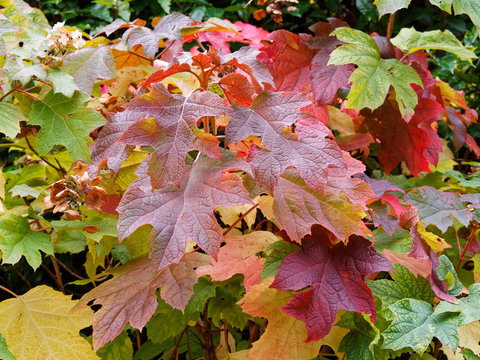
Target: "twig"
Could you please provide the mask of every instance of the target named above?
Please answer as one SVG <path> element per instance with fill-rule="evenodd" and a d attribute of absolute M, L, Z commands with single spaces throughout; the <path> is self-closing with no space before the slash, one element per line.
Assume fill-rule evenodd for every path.
<path fill-rule="evenodd" d="M 137 349 L 140 349 L 141 345 L 140 332 L 137 328 L 136 331 L 136 335 Z"/>
<path fill-rule="evenodd" d="M 180 334 L 178 339 L 175 345 L 174 349 L 175 353 L 175 357 L 178 357 L 178 348 L 181 340 L 186 331 L 187 327 L 180 333 Z M 169 357 L 171 358 L 174 356 Z"/>
<path fill-rule="evenodd" d="M 390 39 L 392 35 L 393 30 L 393 26 L 395 18 L 395 13 L 391 13 L 393 14 L 390 14 L 388 23 L 387 28 L 387 33 L 386 35 L 387 39 Z"/>
<path fill-rule="evenodd" d="M 57 281 L 57 283 L 62 293 L 65 295 L 65 291 L 64 286 L 62 281 L 60 269 L 59 270 L 58 264 L 55 257 L 51 255 L 50 256 L 51 260 L 54 268 Z"/>
<path fill-rule="evenodd" d="M 185 335 L 186 337 L 187 349 L 189 360 L 192 360 L 191 350 L 190 346 L 189 337 L 188 325 L 187 324 Z"/>
<path fill-rule="evenodd" d="M 225 347 L 228 354 L 230 351 L 228 341 L 228 331 L 226 321 L 227 320 L 223 319 L 223 327 L 224 335 Z"/>
<path fill-rule="evenodd" d="M 2 96 L 0 98 L 0 102 L 2 101 L 8 96 L 12 93 L 18 89 L 15 87 L 13 88 Z"/>
<path fill-rule="evenodd" d="M 62 262 L 58 259 L 56 258 L 57 263 L 63 268 L 70 274 L 80 280 L 85 280 L 85 278 L 77 274 L 70 269 Z"/>
<path fill-rule="evenodd" d="M 14 272 L 25 282 L 29 289 L 33 288 L 32 287 L 28 279 L 22 274 L 12 265 L 11 267 Z"/>
<path fill-rule="evenodd" d="M 455 268 L 455 272 L 456 270 L 457 274 L 461 264 L 462 259 L 463 261 L 464 259 L 465 261 L 464 256 L 469 246 L 475 235 L 476 230 L 478 229 L 479 225 L 478 223 L 475 223 L 464 247 L 459 257 L 458 262 Z"/>
<path fill-rule="evenodd" d="M 223 234 L 224 236 L 229 232 L 240 222 L 252 211 L 260 204 L 256 203 L 246 212 L 230 226 Z"/>
<path fill-rule="evenodd" d="M 197 35 L 195 35 L 195 39 L 196 41 L 199 45 L 199 46 L 203 52 L 207 52 L 206 48 L 203 45 L 200 40 L 199 40 Z"/>
<path fill-rule="evenodd" d="M 40 156 L 38 152 L 33 148 L 28 139 L 28 135 L 26 134 L 25 129 L 24 127 L 21 127 L 21 132 L 24 137 L 29 148 L 29 149 L 43 161 L 51 167 L 55 169 L 57 171 L 63 174 L 64 175 L 68 172 L 62 167 L 58 167 L 54 165 L 50 162 L 41 156 Z"/>
<path fill-rule="evenodd" d="M 1 285 L 0 284 L 0 289 L 1 289 L 18 298 L 18 295 L 16 294 L 12 291 L 5 287 Z"/>
<path fill-rule="evenodd" d="M 139 54 L 130 50 L 127 52 L 133 55 L 137 56 L 150 62 L 151 63 L 153 63 L 153 60 L 149 57 Z"/>

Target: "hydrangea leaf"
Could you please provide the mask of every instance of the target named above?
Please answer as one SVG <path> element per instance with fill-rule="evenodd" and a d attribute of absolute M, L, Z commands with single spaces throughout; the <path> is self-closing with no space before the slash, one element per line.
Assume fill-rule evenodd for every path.
<path fill-rule="evenodd" d="M 427 186 L 423 186 L 410 191 L 404 198 L 407 203 L 414 206 L 418 209 L 419 219 L 426 225 L 435 225 L 444 233 L 448 228 L 453 225 L 454 218 L 467 227 L 469 223 L 472 219 L 472 215 L 468 208 L 464 208 L 463 202 L 457 194 L 449 192 L 441 192 L 432 187 Z"/>
<path fill-rule="evenodd" d="M 375 0 L 374 3 L 376 6 L 378 10 L 380 17 L 386 14 L 392 14 L 396 12 L 401 9 L 407 8 L 412 0 Z"/>
<path fill-rule="evenodd" d="M 222 160 L 213 159 L 203 156 L 191 167 L 182 182 L 180 188 L 173 185 L 160 189 L 152 191 L 148 176 L 140 176 L 138 182 L 133 183 L 123 197 L 117 209 L 120 215 L 118 226 L 119 239 L 124 239 L 142 225 L 149 224 L 153 225 L 152 237 L 154 242 L 151 255 L 157 264 L 159 269 L 179 261 L 183 255 L 188 241 L 194 241 L 206 252 L 210 255 L 215 256 L 223 239 L 222 231 L 215 218 L 214 211 L 217 206 L 252 204 L 250 196 L 238 176 L 227 171 L 233 169 L 241 169 L 249 172 L 249 165 L 231 153 L 225 152 Z"/>
<path fill-rule="evenodd" d="M 145 145 L 152 146 L 155 150 L 149 161 L 149 168 L 148 173 L 151 177 L 153 188 L 159 188 L 171 184 L 179 185 L 185 171 L 185 158 L 188 151 L 198 150 L 214 158 L 221 158 L 219 142 L 213 135 L 205 133 L 196 127 L 196 123 L 202 116 L 215 116 L 227 113 L 227 104 L 217 95 L 210 92 L 195 92 L 187 97 L 177 94 L 170 94 L 163 84 L 153 84 L 152 91 L 129 102 L 124 113 L 143 118 L 129 127 L 121 137 L 121 141 L 130 145 Z"/>
<path fill-rule="evenodd" d="M 439 265 L 436 269 L 439 279 L 445 281 L 448 287 L 448 293 L 454 296 L 457 296 L 461 294 L 463 290 L 463 284 L 459 281 L 457 273 L 455 270 L 454 266 L 450 260 L 446 255 L 441 255 L 439 258 Z"/>
<path fill-rule="evenodd" d="M 41 153 L 46 153 L 54 146 L 60 144 L 65 146 L 72 158 L 89 161 L 90 157 L 90 150 L 88 146 L 89 136 L 90 131 L 104 123 L 105 119 L 99 113 L 94 110 L 86 108 L 81 108 L 82 104 L 89 98 L 84 94 L 76 91 L 72 98 L 66 98 L 63 94 L 55 94 L 52 89 L 42 100 L 38 100 L 33 103 L 29 119 L 29 123 L 33 125 L 39 125 L 42 127 L 38 135 L 38 148 Z"/>
<path fill-rule="evenodd" d="M 480 29 L 480 3 L 475 0 L 453 0 L 453 8 L 456 15 L 464 14 L 468 15 L 473 23 Z"/>
<path fill-rule="evenodd" d="M 28 121 L 17 106 L 13 104 L 5 102 L 0 102 L 0 116 L 2 120 L 0 127 L 0 132 L 4 133 L 8 137 L 14 139 L 20 131 L 19 121 Z"/>
<path fill-rule="evenodd" d="M 461 42 L 455 37 L 455 35 L 448 30 L 440 31 L 442 30 L 435 30 L 424 32 L 419 32 L 413 28 L 402 28 L 398 35 L 391 39 L 391 42 L 396 46 L 409 54 L 419 50 L 433 49 L 434 50 L 440 50 L 452 53 L 465 60 L 478 58 L 475 53 L 465 48 Z"/>
<path fill-rule="evenodd" d="M 370 233 L 362 220 L 365 214 L 362 208 L 358 205 L 351 204 L 344 195 L 335 190 L 331 191 L 327 188 L 323 194 L 306 186 L 305 182 L 294 169 L 289 169 L 285 173 L 279 180 L 278 184 L 275 188 L 273 193 L 274 199 L 273 209 L 275 217 L 281 229 L 284 229 L 292 240 L 299 243 L 303 237 L 311 232 L 311 227 L 316 224 L 320 224 L 329 230 L 338 238 L 344 241 L 352 234 L 356 234 L 364 236 Z"/>
<path fill-rule="evenodd" d="M 360 110 L 367 107 L 373 110 L 382 105 L 391 85 L 395 89 L 398 106 L 403 116 L 410 116 L 414 114 L 414 109 L 418 102 L 417 95 L 411 85 L 412 83 L 423 87 L 420 77 L 413 68 L 402 63 L 396 59 L 381 59 L 380 50 L 372 37 L 358 30 L 345 27 L 335 29 L 332 33 L 340 40 L 347 43 L 334 50 L 331 54 L 328 65 L 344 65 L 352 63 L 358 66 L 349 79 L 352 84 L 348 97 L 348 108 Z"/>
<path fill-rule="evenodd" d="M 458 347 L 459 341 L 457 330 L 459 321 L 460 311 L 455 312 L 432 309 L 432 305 L 424 301 L 415 299 L 403 299 L 389 306 L 395 317 L 390 326 L 383 332 L 384 338 L 384 347 L 394 350 L 399 350 L 403 348 L 411 348 L 418 353 L 422 353 L 425 351 L 432 340 L 433 336 L 437 337 L 443 344 L 454 350 Z"/>
<path fill-rule="evenodd" d="M 262 280 L 266 279 L 266 278 L 275 276 L 285 257 L 290 254 L 299 250 L 299 247 L 295 244 L 281 240 L 282 241 L 277 241 L 269 245 L 266 251 L 267 254 L 265 259 L 265 263 L 261 273 Z"/>
<path fill-rule="evenodd" d="M 228 236 L 224 238 L 226 245 L 220 248 L 217 259 L 211 259 L 211 265 L 206 265 L 197 269 L 197 276 L 210 275 L 212 280 L 219 281 L 226 280 L 236 274 L 244 274 L 244 285 L 248 293 L 250 286 L 260 283 L 261 277 L 261 272 L 266 259 L 257 256 L 258 253 L 266 250 L 269 245 L 277 241 L 279 239 L 270 232 L 262 231 L 256 231 L 246 235 L 236 236 Z"/>
<path fill-rule="evenodd" d="M 305 322 L 308 330 L 308 336 L 307 341 L 315 341 L 327 335 L 332 327 L 338 310 L 341 309 L 371 314 L 372 322 L 375 318 L 375 305 L 371 291 L 365 283 L 364 280 L 367 275 L 375 272 L 392 270 L 390 262 L 371 247 L 371 243 L 366 239 L 356 236 L 351 236 L 347 246 L 341 242 L 333 245 L 325 231 L 314 228 L 313 234 L 303 239 L 301 251 L 288 255 L 279 269 L 272 287 L 282 290 L 300 290 L 308 286 L 312 287 L 294 295 L 291 301 L 282 308 L 287 314 Z"/>
<path fill-rule="evenodd" d="M 80 90 L 76 84 L 73 77 L 69 74 L 61 69 L 55 68 L 56 69 L 51 69 L 47 71 L 47 80 L 53 83 L 53 87 L 54 93 L 60 93 L 64 95 L 64 96 L 68 98 L 72 97 L 76 90 Z"/>
<path fill-rule="evenodd" d="M 92 324 L 93 311 L 89 309 L 83 309 L 72 313 L 71 309 L 77 302 L 45 285 L 41 285 L 30 290 L 25 294 L 13 299 L 7 299 L 0 303 L 0 332 L 6 339 L 9 349 L 17 359 L 33 360 L 38 359 L 60 359 L 65 358 L 83 360 L 99 360 L 88 341 L 78 334 L 80 330 Z"/>
<path fill-rule="evenodd" d="M 327 170 L 330 166 L 346 168 L 340 148 L 330 139 L 332 135 L 329 129 L 317 120 L 301 113 L 301 109 L 311 103 L 298 93 L 274 93 L 264 92 L 256 98 L 251 107 L 233 106 L 233 112 L 229 114 L 230 122 L 226 128 L 227 142 L 237 143 L 252 135 L 261 137 L 262 144 L 268 150 L 263 150 L 257 147 L 251 148 L 249 157 L 256 180 L 263 186 L 270 190 L 275 187 L 281 174 L 290 166 L 295 166 L 309 187 L 320 190 L 327 184 Z M 295 133 L 285 128 L 295 123 Z"/>
<path fill-rule="evenodd" d="M 393 264 L 394 276 L 394 281 L 383 279 L 373 281 L 367 279 L 367 283 L 373 294 L 381 299 L 383 306 L 387 307 L 396 302 L 405 298 L 418 299 L 429 303 L 433 303 L 434 296 L 429 283 L 426 279 L 420 276 L 416 276 L 405 267 L 399 264 Z"/>
<path fill-rule="evenodd" d="M 14 264 L 18 262 L 23 254 L 28 262 L 36 270 L 42 262 L 40 250 L 53 256 L 53 248 L 48 234 L 41 232 L 31 230 L 27 219 L 13 214 L 6 214 L 0 217 L 0 249 L 2 252 L 2 257 L 3 263 Z"/>
<path fill-rule="evenodd" d="M 103 360 L 133 360 L 133 346 L 131 340 L 125 330 L 123 332 L 114 339 L 106 344 L 102 348 L 97 351 L 97 355 Z"/>
<path fill-rule="evenodd" d="M 468 360 L 477 360 L 479 359 L 474 357 L 472 358 L 464 357 L 463 351 L 460 350 L 460 348 L 471 350 L 475 354 L 480 354 L 480 345 L 478 340 L 480 333 L 480 322 L 474 322 L 467 325 L 460 326 L 458 329 L 459 341 L 459 347 L 457 351 L 453 351 L 443 345 L 441 349 L 449 360 L 464 360 L 465 358 Z"/>
<path fill-rule="evenodd" d="M 113 55 L 110 46 L 99 46 L 97 47 L 85 47 L 74 52 L 69 53 L 65 55 L 63 63 L 63 70 L 72 75 L 79 89 L 89 95 L 92 93 L 94 82 L 98 79 L 105 79 L 107 80 L 115 77 L 115 65 Z"/>
<path fill-rule="evenodd" d="M 206 263 L 207 259 L 204 254 L 194 253 L 189 253 L 177 264 L 172 265 L 159 272 L 152 261 L 144 256 L 112 270 L 113 278 L 97 287 L 83 296 L 75 308 L 80 308 L 95 299 L 94 304 L 101 304 L 102 308 L 95 313 L 93 324 L 93 343 L 95 350 L 100 348 L 120 334 L 128 321 L 133 328 L 142 329 L 152 316 L 157 306 L 156 290 L 160 287 L 160 296 L 173 307 L 183 310 L 193 293 L 193 287 L 197 281 L 197 277 L 193 269 Z"/>
<path fill-rule="evenodd" d="M 458 304 L 454 304 L 449 302 L 444 301 L 440 302 L 437 308 L 440 311 L 456 311 L 461 310 L 460 321 L 459 326 L 467 325 L 475 321 L 480 320 L 480 283 L 476 283 L 471 285 L 469 289 L 469 295 L 465 297 L 456 299 Z"/>

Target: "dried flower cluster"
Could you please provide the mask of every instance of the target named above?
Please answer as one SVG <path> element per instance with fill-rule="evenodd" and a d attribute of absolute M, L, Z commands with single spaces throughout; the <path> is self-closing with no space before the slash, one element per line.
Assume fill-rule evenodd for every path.
<path fill-rule="evenodd" d="M 54 25 L 52 29 L 48 32 L 47 39 L 47 43 L 48 45 L 54 53 L 61 53 L 78 49 L 84 46 L 86 42 L 83 38 L 82 32 L 77 29 L 73 31 L 69 31 L 65 26 L 64 28 L 64 22 L 59 22 Z"/>
<path fill-rule="evenodd" d="M 266 9 L 260 9 L 254 12 L 253 17 L 258 21 L 265 17 L 268 13 L 275 22 L 280 23 L 283 21 L 283 15 L 287 12 L 292 12 L 298 9 L 292 4 L 298 4 L 298 0 L 258 0 L 257 4 L 261 6 L 267 4 Z"/>
<path fill-rule="evenodd" d="M 47 209 L 53 208 L 53 212 L 64 212 L 68 219 L 73 220 L 81 220 L 82 218 L 79 206 L 84 205 L 89 209 L 100 209 L 102 202 L 102 197 L 107 191 L 99 185 L 101 177 L 97 177 L 90 181 L 87 171 L 87 165 L 77 161 L 77 165 L 71 170 L 74 174 L 58 181 L 46 188 L 50 190 L 50 194 L 42 200 Z"/>

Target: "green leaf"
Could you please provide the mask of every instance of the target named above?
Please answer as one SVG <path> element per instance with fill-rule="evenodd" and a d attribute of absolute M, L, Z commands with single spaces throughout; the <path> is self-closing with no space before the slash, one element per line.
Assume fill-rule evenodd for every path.
<path fill-rule="evenodd" d="M 465 60 L 478 58 L 475 53 L 465 48 L 459 40 L 455 36 L 455 35 L 448 30 L 443 31 L 439 30 L 436 30 L 424 32 L 419 32 L 413 28 L 402 28 L 398 35 L 391 39 L 391 42 L 396 46 L 409 54 L 419 50 L 431 49 L 436 50 L 440 50 L 452 53 Z"/>
<path fill-rule="evenodd" d="M 80 107 L 89 97 L 83 93 L 77 92 L 70 99 L 61 94 L 55 94 L 52 89 L 43 100 L 38 100 L 33 103 L 30 115 L 30 124 L 39 125 L 42 127 L 38 135 L 38 148 L 41 153 L 46 153 L 54 146 L 60 144 L 64 145 L 73 158 L 89 161 L 90 157 L 90 150 L 88 146 L 89 136 L 90 131 L 106 122 L 100 114 L 94 110 Z"/>
<path fill-rule="evenodd" d="M 266 250 L 267 254 L 264 266 L 261 273 L 261 279 L 263 280 L 269 277 L 276 275 L 278 270 L 286 256 L 290 254 L 299 250 L 299 247 L 295 244 L 284 241 L 277 241 L 268 246 Z"/>
<path fill-rule="evenodd" d="M 7 137 L 14 138 L 20 132 L 20 128 L 19 123 L 21 121 L 28 121 L 27 120 L 17 106 L 13 104 L 4 102 L 0 102 L 0 117 L 2 120 L 0 123 L 0 132 L 4 133 Z"/>
<path fill-rule="evenodd" d="M 157 0 L 158 3 L 165 12 L 167 14 L 171 13 L 170 12 L 171 0 Z"/>
<path fill-rule="evenodd" d="M 224 319 L 231 325 L 241 330 L 246 326 L 247 322 L 251 317 L 243 312 L 241 307 L 237 303 L 243 295 L 244 289 L 242 285 L 243 281 L 243 276 L 239 275 L 236 275 L 228 280 L 221 282 L 215 282 L 216 286 L 216 296 L 210 299 L 208 309 L 208 313 L 211 317 L 213 322 L 216 326 L 222 326 L 222 319 Z"/>
<path fill-rule="evenodd" d="M 97 242 L 97 243 L 101 241 L 104 236 L 109 236 L 116 237 L 117 235 L 116 227 L 117 223 L 116 219 L 105 217 L 92 216 L 87 218 L 83 220 L 77 220 L 73 221 L 67 220 L 60 220 L 52 221 L 51 225 L 57 228 L 61 228 L 81 230 L 86 226 L 96 226 L 99 230 L 93 234 L 83 231 L 83 233 L 86 237 L 91 239 Z"/>
<path fill-rule="evenodd" d="M 434 294 L 428 281 L 424 278 L 420 276 L 416 276 L 405 267 L 399 264 L 392 264 L 394 272 L 395 281 L 385 279 L 375 280 L 366 280 L 367 284 L 374 295 L 380 298 L 384 307 L 388 307 L 396 302 L 406 298 L 421 300 L 431 304 L 434 298 Z"/>
<path fill-rule="evenodd" d="M 378 228 L 373 231 L 375 241 L 372 246 L 379 252 L 382 253 L 386 249 L 392 252 L 400 254 L 408 254 L 411 250 L 412 241 L 411 236 L 408 231 L 403 229 L 399 231 L 395 231 L 390 237 L 382 228 Z"/>
<path fill-rule="evenodd" d="M 453 0 L 453 8 L 455 12 L 455 15 L 465 14 L 469 16 L 471 20 L 476 26 L 480 28 L 480 2 L 477 0 Z"/>
<path fill-rule="evenodd" d="M 5 360 L 15 360 L 15 358 L 12 353 L 8 350 L 7 344 L 5 339 L 0 333 L 0 359 Z"/>
<path fill-rule="evenodd" d="M 165 301 L 158 297 L 158 305 L 155 313 L 146 325 L 148 338 L 153 342 L 159 344 L 177 335 L 182 331 L 183 331 L 189 320 L 180 310 L 172 308 L 171 306 L 165 303 Z"/>
<path fill-rule="evenodd" d="M 463 287 L 462 283 L 459 281 L 458 276 L 453 265 L 449 259 L 446 255 L 442 255 L 439 257 L 440 265 L 436 269 L 438 276 L 440 280 L 445 280 L 448 286 L 448 293 L 454 296 L 458 296 L 462 293 Z"/>
<path fill-rule="evenodd" d="M 451 12 L 452 0 L 430 0 L 430 3 L 437 6 L 444 11 L 448 12 L 450 14 Z"/>
<path fill-rule="evenodd" d="M 372 352 L 374 344 L 378 343 L 380 336 L 380 332 L 370 320 L 370 315 L 366 314 L 359 314 L 352 312 L 345 312 L 336 325 L 337 326 L 352 330 L 346 334 L 340 343 L 338 351 L 345 352 L 347 360 L 378 360 Z"/>
<path fill-rule="evenodd" d="M 72 97 L 75 91 L 79 89 L 75 82 L 73 77 L 69 74 L 60 69 L 56 68 L 57 69 L 52 69 L 47 72 L 47 80 L 53 83 L 53 87 L 54 93 L 60 93 L 68 98 Z"/>
<path fill-rule="evenodd" d="M 12 58 L 8 58 L 3 68 L 7 74 L 10 80 L 17 80 L 21 82 L 24 87 L 34 76 L 39 79 L 46 80 L 46 72 L 42 64 L 25 65 L 23 61 L 19 61 Z"/>
<path fill-rule="evenodd" d="M 480 360 L 480 357 L 474 353 L 471 349 L 466 349 L 466 348 L 461 350 L 461 354 L 464 355 L 465 359 L 468 360 Z"/>
<path fill-rule="evenodd" d="M 193 286 L 194 293 L 186 306 L 184 312 L 186 316 L 190 319 L 194 319 L 199 316 L 200 313 L 203 312 L 206 301 L 210 298 L 214 297 L 216 292 L 215 290 L 216 286 L 212 283 L 203 277 L 198 279 L 198 283 Z"/>
<path fill-rule="evenodd" d="M 423 87 L 420 77 L 413 68 L 402 63 L 396 59 L 381 59 L 380 51 L 373 38 L 361 31 L 345 27 L 341 27 L 334 30 L 330 35 L 336 35 L 338 39 L 349 44 L 340 46 L 331 53 L 328 65 L 344 65 L 352 63 L 358 66 L 349 79 L 352 84 L 348 97 L 348 103 L 347 108 L 360 109 L 367 107 L 373 110 L 382 105 L 391 85 L 395 90 L 399 109 L 403 116 L 413 115 L 415 106 L 418 102 L 417 96 L 410 84 L 416 84 Z"/>
<path fill-rule="evenodd" d="M 415 299 L 403 299 L 389 306 L 395 317 L 391 325 L 387 328 L 383 334 L 385 339 L 383 346 L 390 349 L 397 350 L 408 347 L 419 353 L 423 353 L 425 351 L 432 340 L 433 336 L 437 337 L 444 345 L 455 351 L 459 342 L 457 330 L 460 312 L 443 312 L 436 309 L 434 313 L 432 309 L 432 305 L 424 301 Z"/>
<path fill-rule="evenodd" d="M 27 262 L 36 270 L 41 263 L 41 257 L 40 250 L 48 254 L 53 255 L 53 249 L 48 235 L 42 232 L 32 231 L 26 218 L 11 214 L 6 214 L 0 217 L 0 249 L 2 252 L 3 263 L 15 264 L 19 261 L 22 255 L 26 258 Z"/>
<path fill-rule="evenodd" d="M 480 283 L 476 283 L 470 286 L 469 292 L 469 296 L 457 299 L 458 304 L 455 304 L 444 301 L 440 302 L 437 307 L 436 310 L 444 312 L 451 311 L 455 311 L 462 310 L 459 319 L 459 326 L 465 325 L 477 320 L 480 320 Z"/>
<path fill-rule="evenodd" d="M 102 348 L 97 351 L 97 355 L 103 360 L 133 360 L 133 348 L 132 343 L 130 339 L 125 330 L 113 340 L 104 345 Z"/>
<path fill-rule="evenodd" d="M 411 1 L 412 0 L 375 0 L 374 3 L 377 7 L 380 17 L 386 14 L 390 14 L 394 13 L 399 10 L 408 7 Z"/>
<path fill-rule="evenodd" d="M 25 184 L 20 184 L 22 185 L 16 185 L 12 187 L 9 191 L 12 195 L 12 197 L 19 196 L 23 198 L 24 197 L 33 196 L 31 197 L 37 198 L 41 193 L 41 191 L 33 188 Z"/>

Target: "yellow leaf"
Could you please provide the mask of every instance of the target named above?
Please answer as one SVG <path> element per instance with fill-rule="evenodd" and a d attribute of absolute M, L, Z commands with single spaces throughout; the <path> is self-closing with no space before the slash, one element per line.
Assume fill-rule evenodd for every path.
<path fill-rule="evenodd" d="M 71 313 L 69 312 L 76 303 L 70 296 L 66 296 L 42 284 L 30 290 L 25 294 L 16 298 L 7 299 L 0 303 L 0 333 L 5 337 L 9 350 L 13 353 L 17 360 L 56 360 L 60 359 L 79 360 L 99 360 L 88 341 L 79 335 L 80 330 L 91 325 L 93 318 L 93 311 L 87 308 Z"/>
<path fill-rule="evenodd" d="M 436 253 L 440 253 L 442 252 L 447 248 L 451 248 L 451 245 L 447 243 L 444 239 L 430 232 L 426 231 L 423 223 L 419 222 L 417 226 L 418 231 L 420 235 Z"/>
<path fill-rule="evenodd" d="M 327 345 L 331 347 L 336 351 L 339 343 L 347 331 L 346 329 L 339 329 L 333 328 L 329 335 L 318 341 L 305 343 L 307 336 L 307 331 L 304 322 L 285 314 L 279 307 L 286 305 L 291 298 L 294 292 L 278 290 L 269 287 L 273 281 L 273 278 L 269 278 L 259 284 L 251 287 L 250 290 L 241 301 L 240 304 L 244 312 L 253 316 L 264 317 L 268 319 L 268 324 L 265 331 L 258 341 L 254 342 L 252 347 L 249 352 L 249 357 L 254 360 L 259 359 L 294 360 L 314 358 L 318 353 L 322 345 Z"/>
<path fill-rule="evenodd" d="M 471 323 L 464 325 L 458 328 L 459 342 L 459 347 L 466 348 L 472 350 L 476 355 L 480 354 L 480 347 L 479 343 L 480 335 L 480 322 L 476 321 Z M 454 354 L 447 346 L 442 346 L 441 350 L 443 351 L 449 360 L 464 360 L 463 356 L 460 352 L 460 348 L 457 348 L 457 352 Z"/>

